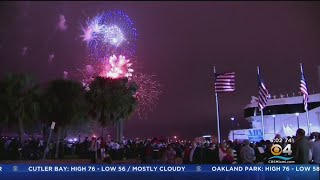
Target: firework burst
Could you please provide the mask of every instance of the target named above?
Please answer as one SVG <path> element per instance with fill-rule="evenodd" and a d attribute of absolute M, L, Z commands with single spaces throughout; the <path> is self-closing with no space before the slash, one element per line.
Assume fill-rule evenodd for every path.
<path fill-rule="evenodd" d="M 132 72 L 134 72 L 134 71 L 131 66 L 132 66 L 132 62 L 131 64 L 129 59 L 128 61 L 124 56 L 121 55 L 117 57 L 117 56 L 114 55 L 107 59 L 110 59 L 104 63 L 103 64 L 103 69 L 101 73 L 100 72 L 100 76 L 116 79 L 119 78 L 127 77 L 128 78 L 132 76 Z"/>
<path fill-rule="evenodd" d="M 93 61 L 83 65 L 84 68 L 80 69 L 75 69 L 77 70 L 75 74 L 77 80 L 78 79 L 82 83 L 84 87 L 88 88 L 90 83 L 94 78 L 94 77 L 99 76 L 111 78 L 113 79 L 122 78 L 126 77 L 130 79 L 131 76 L 134 71 L 132 66 L 132 62 L 129 60 L 124 56 L 118 56 L 113 55 L 112 57 L 106 58 L 102 61 Z"/>
<path fill-rule="evenodd" d="M 83 87 L 85 87 L 86 90 L 89 90 L 89 84 L 93 81 L 95 76 L 96 76 L 96 72 L 94 66 L 90 65 L 92 64 L 87 64 L 84 69 L 76 69 L 77 71 L 77 73 L 73 73 L 76 75 L 76 79 L 77 79 L 82 83 Z"/>
<path fill-rule="evenodd" d="M 90 58 L 94 60 L 89 63 L 83 70 L 77 69 L 81 74 L 80 78 L 83 85 L 89 91 L 89 85 L 94 79 L 95 76 L 99 76 L 117 79 L 126 77 L 129 81 L 137 84 L 138 89 L 134 96 L 137 98 L 138 104 L 138 114 L 141 119 L 146 119 L 148 112 L 152 111 L 158 101 L 159 96 L 161 93 L 159 83 L 153 78 L 156 76 L 134 72 L 131 59 L 134 59 L 137 33 L 133 23 L 129 17 L 123 11 L 109 11 L 98 15 L 86 22 L 86 25 L 83 29 L 82 39 L 86 42 Z M 134 62 L 136 68 L 136 62 Z"/>
<path fill-rule="evenodd" d="M 86 26 L 83 30 L 83 35 L 81 36 L 85 42 L 86 40 L 89 51 L 90 56 L 96 59 L 102 59 L 114 55 L 118 56 L 123 55 L 130 58 L 134 57 L 135 51 L 135 44 L 137 35 L 136 30 L 132 21 L 124 12 L 120 11 L 109 11 L 96 16 L 93 18 L 87 21 Z"/>
<path fill-rule="evenodd" d="M 153 109 L 157 103 L 158 101 L 159 96 L 161 93 L 160 88 L 160 84 L 155 80 L 154 79 L 155 75 L 151 75 L 140 73 L 135 73 L 132 78 L 131 81 L 135 82 L 138 86 L 138 90 L 135 96 L 137 96 L 136 97 L 138 101 L 138 114 L 141 119 L 146 119 L 148 112 L 153 111 Z"/>
<path fill-rule="evenodd" d="M 88 46 L 93 46 L 91 45 L 96 43 L 94 42 L 99 40 L 99 34 L 103 26 L 99 24 L 101 17 L 99 15 L 95 17 L 91 20 L 88 20 L 87 22 L 87 26 L 86 28 L 82 28 L 83 33 L 84 34 L 80 36 L 83 38 L 83 41 L 86 41 Z"/>
<path fill-rule="evenodd" d="M 155 79 L 155 75 L 150 75 L 142 73 L 136 72 L 130 76 L 125 76 L 126 73 L 120 73 L 118 78 L 123 77 L 128 77 L 129 81 L 137 84 L 138 89 L 135 95 L 137 99 L 138 103 L 138 107 L 137 112 L 140 119 L 146 119 L 150 111 L 151 113 L 158 102 L 158 99 L 161 93 L 160 88 L 160 84 Z M 101 76 L 113 78 L 113 75 L 109 76 L 111 74 L 118 74 L 111 71 L 115 71 L 106 64 L 100 62 L 98 63 L 85 65 L 85 69 L 77 69 L 78 73 L 77 77 L 85 88 L 89 91 L 89 84 L 93 81 L 95 76 Z M 126 71 L 124 68 L 128 66 L 122 66 L 123 72 L 128 72 L 128 68 Z"/>

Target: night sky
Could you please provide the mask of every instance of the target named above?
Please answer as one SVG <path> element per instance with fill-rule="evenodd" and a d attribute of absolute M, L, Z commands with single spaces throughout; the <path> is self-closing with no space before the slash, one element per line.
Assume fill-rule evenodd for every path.
<path fill-rule="evenodd" d="M 138 33 L 136 61 L 144 67 L 139 70 L 149 74 L 155 74 L 157 79 L 161 84 L 162 93 L 154 111 L 149 113 L 148 119 L 143 120 L 135 116 L 125 124 L 125 136 L 133 138 L 138 137 L 172 136 L 176 135 L 180 138 L 191 138 L 205 134 L 216 134 L 216 116 L 214 91 L 213 66 L 215 65 L 218 72 L 236 71 L 236 92 L 220 95 L 221 129 L 225 137 L 231 126 L 230 118 L 234 116 L 240 123 L 240 128 L 249 128 L 248 124 L 243 118 L 243 107 L 249 103 L 252 97 L 258 94 L 256 68 L 260 64 L 263 79 L 271 94 L 280 95 L 299 91 L 299 62 L 304 63 L 305 76 L 307 81 L 310 93 L 320 91 L 320 82 L 318 78 L 316 65 L 320 65 L 320 2 L 314 2 L 22 2 L 0 2 L 0 9 L 1 18 L 0 25 L 0 63 L 2 74 L 9 72 L 22 72 L 32 74 L 38 82 L 44 82 L 62 76 L 64 71 L 72 72 L 77 68 L 83 67 L 87 57 L 86 46 L 80 37 L 82 33 L 81 25 L 85 25 L 86 20 L 104 11 L 113 10 L 122 10 L 134 21 Z M 65 16 L 67 28 L 64 32 L 56 29 L 60 15 Z M 55 57 L 52 62 L 48 62 L 49 55 L 53 53 Z M 28 47 L 26 54 L 22 56 L 22 47 Z"/>

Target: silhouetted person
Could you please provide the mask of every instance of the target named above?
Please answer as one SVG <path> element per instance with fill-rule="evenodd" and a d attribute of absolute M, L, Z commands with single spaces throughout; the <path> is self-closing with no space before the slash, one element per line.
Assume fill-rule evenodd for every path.
<path fill-rule="evenodd" d="M 167 154 L 165 154 L 166 156 L 166 161 L 167 159 L 166 163 L 169 164 L 174 164 L 175 162 L 176 155 L 176 151 L 174 149 L 172 144 L 169 144 L 165 153 Z"/>
<path fill-rule="evenodd" d="M 85 140 L 83 142 L 83 147 L 82 145 L 83 149 L 83 152 L 86 158 L 87 157 L 88 159 L 89 155 L 90 152 L 89 151 L 90 145 L 90 141 L 89 143 L 88 137 L 85 137 Z"/>
<path fill-rule="evenodd" d="M 183 164 L 189 164 L 190 162 L 190 157 L 191 145 L 188 143 L 187 143 L 184 150 L 183 157 Z"/>
<path fill-rule="evenodd" d="M 295 161 L 296 164 L 308 164 L 309 162 L 309 144 L 305 136 L 305 131 L 302 129 L 298 129 L 296 132 L 296 139 L 293 145 L 293 154 Z"/>
<path fill-rule="evenodd" d="M 315 135 L 315 142 L 313 143 L 312 150 L 312 155 L 313 163 L 318 164 L 320 164 L 320 134 L 318 133 L 316 134 Z"/>
<path fill-rule="evenodd" d="M 19 142 L 16 138 L 14 139 L 13 139 L 9 146 L 11 159 L 14 160 L 18 160 L 19 158 L 19 146 L 20 148 L 19 143 Z"/>
<path fill-rule="evenodd" d="M 228 149 L 227 147 L 227 153 L 225 157 L 224 155 L 222 162 L 220 163 L 225 164 L 232 164 L 234 160 L 233 155 L 233 149 L 229 147 Z"/>
<path fill-rule="evenodd" d="M 152 159 L 153 149 L 150 143 L 148 143 L 145 148 L 144 154 L 145 162 L 145 163 L 150 164 Z"/>
<path fill-rule="evenodd" d="M 90 149 L 91 162 L 94 163 L 96 163 L 97 157 L 97 141 L 95 137 L 92 137 L 92 139 Z"/>
<path fill-rule="evenodd" d="M 219 152 L 219 161 L 221 162 L 223 159 L 225 155 L 226 157 L 227 151 L 226 152 L 227 149 L 227 143 L 226 142 L 222 142 L 220 143 Z"/>
<path fill-rule="evenodd" d="M 193 164 L 199 164 L 203 163 L 201 161 L 201 151 L 200 147 L 197 147 L 197 143 L 195 142 L 194 142 L 190 152 L 190 163 Z"/>
<path fill-rule="evenodd" d="M 205 155 L 206 153 L 204 160 L 203 158 L 203 163 L 206 164 L 219 164 L 219 149 L 216 144 L 210 144 L 210 146 L 209 147 L 205 149 Z"/>
<path fill-rule="evenodd" d="M 103 138 L 103 137 L 100 138 L 101 140 L 100 146 L 101 150 L 101 159 L 103 160 L 106 156 L 105 149 L 106 151 L 106 142 Z"/>
<path fill-rule="evenodd" d="M 240 154 L 242 161 L 243 164 L 253 164 L 255 160 L 255 153 L 253 148 L 249 146 L 250 144 L 249 140 L 245 140 L 244 142 L 244 146 L 241 148 L 240 153 Z"/>

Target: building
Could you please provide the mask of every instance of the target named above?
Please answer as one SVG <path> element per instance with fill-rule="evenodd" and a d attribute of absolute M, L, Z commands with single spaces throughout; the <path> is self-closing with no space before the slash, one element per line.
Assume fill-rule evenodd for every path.
<path fill-rule="evenodd" d="M 303 101 L 303 97 L 300 93 L 298 96 L 289 97 L 288 95 L 280 95 L 280 97 L 272 97 L 268 101 L 267 106 L 263 109 L 264 117 L 264 121 L 265 139 L 270 140 L 274 138 L 275 134 L 279 134 L 283 136 L 290 136 L 295 135 L 296 129 L 301 128 L 308 132 L 307 115 L 306 111 L 304 109 Z M 244 111 L 244 118 L 249 121 L 252 125 L 252 129 L 244 129 L 231 131 L 229 134 L 229 140 L 238 139 L 249 139 L 250 133 L 252 136 L 251 130 L 261 130 L 262 128 L 261 114 L 258 108 L 258 97 L 252 97 L 251 103 L 245 106 Z M 320 132 L 320 93 L 315 94 L 310 94 L 308 102 L 309 118 L 310 125 L 309 128 L 310 133 L 313 132 Z M 261 133 L 255 134 L 256 136 L 262 137 L 262 130 Z M 320 82 L 320 66 L 318 66 L 319 78 Z"/>

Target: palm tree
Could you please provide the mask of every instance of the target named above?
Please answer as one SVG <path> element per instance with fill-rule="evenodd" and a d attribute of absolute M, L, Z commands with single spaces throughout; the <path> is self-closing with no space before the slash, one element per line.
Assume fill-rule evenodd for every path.
<path fill-rule="evenodd" d="M 17 125 L 17 118 L 14 117 L 13 112 L 11 112 L 11 108 L 12 109 L 9 105 L 9 98 L 7 94 L 9 94 L 8 91 L 8 82 L 7 78 L 8 78 L 7 76 L 6 78 L 1 80 L 0 83 L 0 131 L 1 133 L 5 128 L 6 129 L 19 129 Z M 19 134 L 19 131 L 17 131 L 17 134 Z M 0 133 L 0 135 L 2 134 Z"/>
<path fill-rule="evenodd" d="M 2 132 L 5 127 L 8 126 L 8 122 L 9 114 L 8 115 L 9 109 L 8 104 L 6 98 L 7 98 L 5 94 L 5 84 L 3 80 L 1 80 L 0 83 L 0 137 L 2 134 Z"/>
<path fill-rule="evenodd" d="M 39 105 L 38 92 L 39 88 L 34 83 L 31 77 L 26 75 L 20 74 L 9 74 L 0 84 L 1 88 L 0 93 L 0 104 L 1 108 L 0 114 L 1 118 L 0 119 L 4 119 L 7 125 L 12 126 L 18 125 L 19 139 L 21 143 L 23 141 L 24 131 L 24 121 L 33 122 L 29 124 L 35 124 L 34 122 L 37 118 L 39 110 Z"/>
<path fill-rule="evenodd" d="M 64 136 L 67 126 L 76 123 L 80 120 L 84 119 L 88 111 L 87 106 L 85 99 L 84 93 L 84 89 L 80 83 L 71 80 L 57 79 L 59 80 L 54 80 L 50 82 L 48 87 L 45 91 L 43 99 L 44 100 L 43 104 L 44 104 L 43 112 L 46 116 L 46 120 L 49 122 L 55 122 L 57 129 L 57 141 L 55 158 L 58 158 L 59 150 L 59 143 L 60 137 L 63 141 L 61 142 L 64 143 Z"/>
<path fill-rule="evenodd" d="M 137 106 L 137 101 L 134 95 L 138 88 L 135 83 L 129 83 L 127 78 L 115 79 L 107 78 L 97 76 L 90 85 L 87 95 L 88 100 L 91 105 L 90 116 L 98 120 L 102 127 L 104 127 L 111 123 L 112 124 L 117 124 L 117 140 L 120 141 L 123 136 L 123 120 L 128 119 L 130 115 L 134 112 Z"/>

